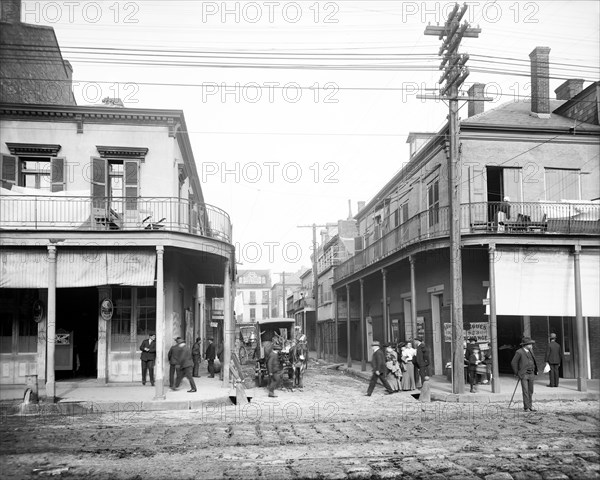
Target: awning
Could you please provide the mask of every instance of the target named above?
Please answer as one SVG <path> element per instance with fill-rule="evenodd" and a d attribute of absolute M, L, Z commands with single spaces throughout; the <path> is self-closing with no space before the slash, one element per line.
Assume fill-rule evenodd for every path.
<path fill-rule="evenodd" d="M 496 311 L 497 315 L 538 316 L 575 316 L 574 259 L 573 255 L 563 250 L 550 251 L 530 250 L 525 248 L 513 250 L 499 249 L 495 269 Z M 587 252 L 583 249 L 580 255 L 582 302 L 582 316 L 600 317 L 600 305 L 598 292 L 600 291 L 600 251 Z"/>
<path fill-rule="evenodd" d="M 77 249 L 57 248 L 57 288 L 88 287 L 106 285 L 141 286 L 152 286 L 154 282 L 156 258 L 155 252 L 151 250 L 127 249 L 112 250 L 106 249 Z M 46 250 L 11 249 L 0 249 L 0 288 L 48 288 L 48 255 Z"/>

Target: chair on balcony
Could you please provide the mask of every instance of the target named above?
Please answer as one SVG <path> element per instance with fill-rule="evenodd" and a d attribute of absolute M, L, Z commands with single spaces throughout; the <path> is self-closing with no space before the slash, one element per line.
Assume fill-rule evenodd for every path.
<path fill-rule="evenodd" d="M 93 223 L 97 229 L 106 230 L 118 230 L 122 229 L 122 225 L 123 223 L 120 215 L 111 208 L 102 208 L 92 207 L 92 213 Z"/>

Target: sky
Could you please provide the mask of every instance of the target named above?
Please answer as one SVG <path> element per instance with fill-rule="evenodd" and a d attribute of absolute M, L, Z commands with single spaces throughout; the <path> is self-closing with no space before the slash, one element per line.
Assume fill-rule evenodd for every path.
<path fill-rule="evenodd" d="M 446 121 L 447 107 L 442 101 L 417 99 L 418 94 L 430 94 L 439 88 L 440 39 L 424 35 L 425 26 L 444 23 L 455 2 L 393 1 L 275 1 L 233 2 L 185 0 L 91 1 L 23 1 L 22 19 L 26 22 L 54 26 L 64 57 L 73 64 L 74 94 L 79 105 L 101 105 L 102 97 L 120 97 L 128 108 L 183 109 L 206 202 L 228 211 L 232 221 L 238 268 L 293 272 L 311 265 L 312 231 L 305 225 L 333 223 L 357 213 L 357 201 L 369 201 L 409 159 L 408 133 L 438 131 Z M 537 46 L 550 46 L 550 93 L 568 78 L 584 78 L 588 84 L 600 77 L 599 1 L 472 1 L 463 20 L 482 30 L 478 38 L 464 38 L 459 53 L 468 53 L 470 74 L 463 87 L 464 92 L 475 82 L 486 83 L 486 94 L 495 100 L 485 103 L 486 111 L 505 102 L 529 96 L 529 53 Z M 461 105 L 461 116 L 467 117 L 465 104 Z"/>

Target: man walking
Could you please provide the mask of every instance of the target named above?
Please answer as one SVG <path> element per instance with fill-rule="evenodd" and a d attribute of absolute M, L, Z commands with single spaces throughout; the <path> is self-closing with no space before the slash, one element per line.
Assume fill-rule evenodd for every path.
<path fill-rule="evenodd" d="M 281 350 L 281 346 L 278 344 L 273 344 L 272 348 L 268 356 L 267 361 L 267 368 L 269 376 L 269 383 L 268 385 L 269 397 L 276 397 L 275 390 L 280 384 L 282 367 L 279 357 L 279 351 Z"/>
<path fill-rule="evenodd" d="M 385 353 L 381 350 L 379 341 L 374 341 L 372 344 L 373 353 L 371 362 L 373 371 L 369 384 L 366 396 L 371 396 L 379 378 L 388 394 L 395 393 L 386 379 L 387 371 Z"/>
<path fill-rule="evenodd" d="M 527 337 L 523 337 L 521 344 L 521 349 L 517 350 L 512 360 L 511 365 L 514 373 L 521 381 L 524 411 L 536 412 L 536 409 L 532 408 L 532 397 L 534 390 L 534 377 L 538 372 L 537 364 L 532 351 L 533 345 L 536 342 Z"/>
<path fill-rule="evenodd" d="M 191 349 L 185 344 L 184 340 L 178 337 L 178 346 L 176 351 L 177 363 L 177 376 L 174 389 L 176 390 L 179 386 L 183 378 L 187 378 L 190 384 L 190 389 L 187 393 L 192 393 L 197 391 L 195 383 L 192 374 L 193 363 Z"/>
<path fill-rule="evenodd" d="M 212 338 L 208 338 L 208 346 L 205 353 L 205 357 L 208 363 L 209 378 L 214 378 L 215 370 L 214 366 L 214 362 L 216 354 L 214 343 Z"/>
<path fill-rule="evenodd" d="M 174 389 L 175 381 L 175 376 L 177 367 L 177 363 L 179 355 L 178 350 L 178 345 L 180 341 L 182 341 L 181 337 L 177 337 L 174 344 L 170 348 L 168 352 L 169 368 L 169 387 Z"/>
<path fill-rule="evenodd" d="M 550 368 L 549 376 L 550 382 L 548 387 L 558 387 L 559 379 L 559 368 L 562 361 L 562 349 L 560 344 L 556 340 L 557 337 L 555 333 L 551 333 L 545 356 L 545 362 L 549 364 Z"/>
<path fill-rule="evenodd" d="M 146 381 L 147 372 L 149 372 L 150 382 L 153 387 L 155 383 L 154 376 L 154 367 L 156 356 L 156 336 L 153 332 L 149 332 L 149 338 L 143 340 L 142 344 L 140 346 L 141 354 L 142 380 L 142 384 L 145 385 Z"/>
<path fill-rule="evenodd" d="M 192 349 L 193 367 L 193 377 L 200 377 L 199 373 L 199 369 L 202 355 L 201 351 L 201 347 L 200 338 L 198 337 L 193 345 Z"/>
<path fill-rule="evenodd" d="M 429 348 L 425 344 L 422 337 L 415 338 L 416 354 L 415 359 L 414 359 L 416 367 L 419 371 L 420 379 L 422 384 L 426 376 L 429 376 L 429 369 L 430 359 Z"/>

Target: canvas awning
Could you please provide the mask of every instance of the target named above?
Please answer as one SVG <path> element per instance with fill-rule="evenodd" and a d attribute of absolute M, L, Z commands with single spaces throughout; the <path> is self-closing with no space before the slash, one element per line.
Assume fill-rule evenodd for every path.
<path fill-rule="evenodd" d="M 505 250 L 499 248 L 495 269 L 496 315 L 539 316 L 564 316 L 575 317 L 575 296 L 574 255 L 563 250 L 547 251 L 521 249 Z M 582 316 L 600 317 L 600 305 L 598 293 L 600 289 L 600 251 L 583 251 L 580 255 L 582 302 Z"/>
<path fill-rule="evenodd" d="M 150 286 L 154 284 L 156 256 L 153 250 L 125 249 L 114 250 L 106 249 L 79 249 L 57 248 L 57 288 L 67 288 L 109 285 L 140 286 Z M 46 250 L 14 249 L 4 249 L 0 249 L 0 288 L 48 288 L 48 255 Z"/>

